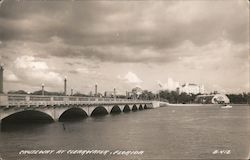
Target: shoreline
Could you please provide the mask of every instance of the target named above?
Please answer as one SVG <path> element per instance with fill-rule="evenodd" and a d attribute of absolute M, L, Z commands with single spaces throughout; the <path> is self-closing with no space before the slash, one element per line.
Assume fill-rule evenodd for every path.
<path fill-rule="evenodd" d="M 183 107 L 188 106 L 186 107 L 191 106 L 197 106 L 201 107 L 210 106 L 218 106 L 219 107 L 224 105 L 222 104 L 198 104 L 192 103 L 194 104 L 190 103 L 192 104 L 173 104 L 167 103 L 169 104 L 164 104 L 159 107 L 175 107 L 173 106 L 179 107 Z M 249 106 L 250 108 L 250 105 L 248 104 L 230 104 L 228 105 L 235 106 Z"/>

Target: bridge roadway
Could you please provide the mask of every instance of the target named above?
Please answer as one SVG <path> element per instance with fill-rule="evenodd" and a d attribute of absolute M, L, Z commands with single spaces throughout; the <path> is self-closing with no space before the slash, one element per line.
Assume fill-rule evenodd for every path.
<path fill-rule="evenodd" d="M 55 121 L 58 121 L 62 115 L 69 111 L 75 110 L 75 111 L 84 113 L 88 116 L 91 116 L 94 112 L 103 111 L 109 114 L 114 111 L 120 110 L 120 112 L 132 110 L 139 110 L 159 107 L 159 103 L 152 101 L 147 101 L 126 99 L 110 98 L 83 97 L 69 96 L 58 96 L 36 95 L 9 94 L 2 94 L 0 97 L 0 122 L 8 117 L 12 116 L 18 113 L 18 114 L 28 112 L 35 112 L 46 116 Z"/>

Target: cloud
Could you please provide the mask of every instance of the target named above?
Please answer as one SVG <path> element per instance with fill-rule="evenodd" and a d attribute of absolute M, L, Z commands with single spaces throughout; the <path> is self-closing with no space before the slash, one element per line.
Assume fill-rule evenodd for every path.
<path fill-rule="evenodd" d="M 46 63 L 41 61 L 35 61 L 35 58 L 32 56 L 22 56 L 20 57 L 19 57 L 16 59 L 14 63 L 17 68 L 24 69 L 40 70 L 48 70 L 48 67 Z"/>
<path fill-rule="evenodd" d="M 123 80 L 127 83 L 135 84 L 139 84 L 143 82 L 136 74 L 130 71 L 124 76 L 122 76 L 118 75 L 117 78 Z"/>
<path fill-rule="evenodd" d="M 8 70 L 4 72 L 7 72 L 5 73 L 6 75 L 4 77 L 5 80 L 9 82 L 16 82 L 20 81 L 18 77 L 16 76 L 18 75 L 16 75 L 12 72 Z"/>
<path fill-rule="evenodd" d="M 46 83 L 50 85 L 57 85 L 63 82 L 60 74 L 50 70 L 50 69 L 46 62 L 37 60 L 35 57 L 31 56 L 24 55 L 24 56 L 19 57 L 18 56 L 14 62 L 14 66 L 16 70 L 14 70 L 15 74 L 17 74 L 22 80 L 22 82 L 26 81 L 31 84 L 37 85 L 39 82 L 39 84 L 42 82 Z M 17 80 L 17 78 L 14 74 L 10 74 L 7 79 L 9 78 L 9 80 Z"/>

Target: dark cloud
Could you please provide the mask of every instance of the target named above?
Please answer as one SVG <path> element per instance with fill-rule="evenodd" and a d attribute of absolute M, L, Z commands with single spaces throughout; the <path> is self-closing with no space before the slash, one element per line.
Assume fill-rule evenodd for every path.
<path fill-rule="evenodd" d="M 157 49 L 157 50 L 153 48 L 151 49 L 143 49 L 140 47 L 128 47 L 119 45 L 119 46 L 99 46 L 77 47 L 73 47 L 66 44 L 62 44 L 58 46 L 57 46 L 52 43 L 51 45 L 46 45 L 44 46 L 48 48 L 42 48 L 40 49 L 45 50 L 50 53 L 45 56 L 44 51 L 40 54 L 35 55 L 42 58 L 58 57 L 58 58 L 81 59 L 88 59 L 96 63 L 99 63 L 100 61 L 105 62 L 118 62 L 116 63 L 125 62 L 134 62 L 138 63 L 143 62 L 148 62 L 152 63 L 157 62 L 163 63 L 164 62 L 173 61 L 177 59 L 176 55 L 170 53 L 166 54 L 163 53 L 167 51 Z M 76 63 L 66 63 L 69 65 L 78 64 Z M 159 54 L 154 54 L 157 53 Z"/>
<path fill-rule="evenodd" d="M 249 41 L 249 4 L 244 1 L 211 1 L 207 0 L 199 1 L 88 1 L 53 1 L 5 0 L 0 7 L 0 60 L 8 65 L 10 79 L 14 80 L 18 78 L 20 83 L 25 84 L 37 85 L 43 77 L 45 82 L 56 86 L 62 77 L 68 73 L 80 83 L 82 79 L 78 78 L 80 74 L 86 78 L 86 83 L 92 83 L 93 75 L 99 76 L 97 71 L 103 72 L 116 68 L 118 72 L 110 73 L 110 77 L 116 77 L 116 74 L 132 68 L 122 66 L 141 65 L 144 77 L 148 78 L 148 70 L 144 68 L 144 63 L 161 67 L 151 73 L 156 73 L 165 66 L 164 70 L 174 74 L 178 72 L 186 81 L 186 75 L 182 74 L 191 71 L 190 77 L 195 77 L 202 72 L 205 80 L 213 79 L 215 73 L 221 75 L 219 84 L 225 83 L 224 72 L 231 70 L 227 74 L 227 79 L 238 74 L 245 75 L 246 67 L 237 67 L 246 63 Z M 37 75 L 32 69 L 21 70 L 13 65 L 16 59 L 28 56 L 35 58 L 29 63 L 38 65 L 43 61 L 49 68 Z M 227 82 L 229 87 L 245 83 L 242 78 L 237 82 Z M 48 78 L 48 72 L 52 78 Z M 214 78 L 210 83 L 214 83 Z"/>
<path fill-rule="evenodd" d="M 88 1 L 73 2 L 43 1 L 39 2 L 35 1 L 8 1 L 3 4 L 0 11 L 0 36 L 2 40 L 23 40 L 43 42 L 48 41 L 50 37 L 57 36 L 63 39 L 65 43 L 72 45 L 119 45 L 134 46 L 164 48 L 176 47 L 185 40 L 189 40 L 198 45 L 204 45 L 220 37 L 224 37 L 234 42 L 241 43 L 246 43 L 248 34 L 247 8 L 232 1 L 227 2 L 223 1 L 185 2 L 174 3 L 165 1 L 153 2 L 116 2 L 96 1 L 92 2 Z M 193 9 L 194 14 L 189 11 Z"/>

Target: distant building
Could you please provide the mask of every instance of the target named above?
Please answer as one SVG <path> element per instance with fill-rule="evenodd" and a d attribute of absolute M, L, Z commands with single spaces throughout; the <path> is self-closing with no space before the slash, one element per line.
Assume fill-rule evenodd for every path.
<path fill-rule="evenodd" d="M 128 97 L 124 94 L 120 92 L 112 91 L 105 91 L 104 93 L 104 97 L 109 98 L 126 98 Z"/>
<path fill-rule="evenodd" d="M 223 104 L 227 103 L 226 104 L 230 103 L 230 101 L 228 97 L 226 95 L 222 94 L 213 94 L 209 95 L 200 95 L 196 96 L 195 101 L 195 103 L 208 104 Z"/>
<path fill-rule="evenodd" d="M 141 88 L 137 87 L 136 87 L 132 89 L 132 92 L 136 94 L 142 94 L 142 90 L 143 91 Z"/>
<path fill-rule="evenodd" d="M 97 97 L 102 97 L 104 96 L 100 93 L 98 93 L 94 96 Z"/>
<path fill-rule="evenodd" d="M 130 99 L 134 97 L 135 97 L 133 92 L 126 92 L 126 97 Z"/>
<path fill-rule="evenodd" d="M 137 98 L 142 94 L 143 90 L 141 88 L 137 87 L 136 87 L 132 89 L 132 98 L 135 99 Z"/>
<path fill-rule="evenodd" d="M 114 92 L 112 91 L 105 91 L 104 93 L 104 97 L 109 97 L 110 98 L 114 96 Z"/>
<path fill-rule="evenodd" d="M 177 92 L 180 93 L 184 93 L 182 92 L 189 94 L 197 94 L 201 93 L 199 94 L 204 94 L 205 90 L 203 85 L 199 85 L 191 83 L 186 83 L 177 88 Z"/>

